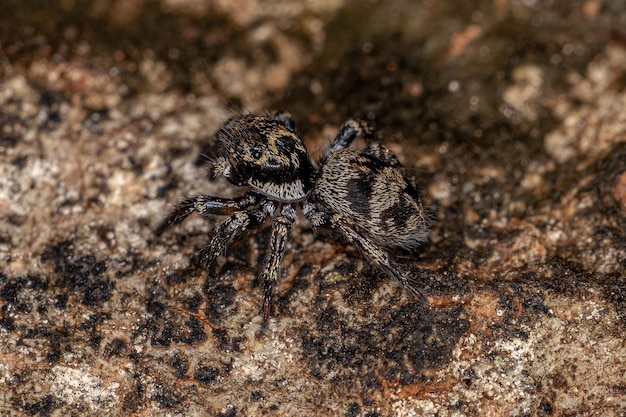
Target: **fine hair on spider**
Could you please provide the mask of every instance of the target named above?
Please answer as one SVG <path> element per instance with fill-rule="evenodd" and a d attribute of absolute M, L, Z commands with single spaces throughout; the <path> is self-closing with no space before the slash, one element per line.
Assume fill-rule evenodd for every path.
<path fill-rule="evenodd" d="M 344 123 L 317 162 L 313 160 L 296 132 L 295 123 L 288 113 L 277 113 L 272 115 L 242 114 L 229 118 L 215 136 L 222 148 L 224 153 L 213 162 L 212 173 L 216 176 L 224 176 L 231 184 L 248 188 L 241 197 L 225 198 L 199 194 L 182 200 L 169 216 L 160 223 L 156 230 L 157 236 L 195 212 L 206 217 L 219 215 L 228 216 L 215 230 L 208 245 L 199 253 L 208 277 L 215 276 L 219 258 L 223 256 L 230 242 L 243 239 L 247 232 L 258 228 L 272 219 L 269 246 L 258 275 L 264 287 L 262 307 L 263 319 L 266 323 L 272 313 L 274 288 L 278 279 L 287 240 L 296 217 L 296 209 L 302 212 L 316 232 L 329 231 L 342 237 L 357 248 L 365 260 L 395 279 L 414 297 L 425 302 L 416 279 L 408 274 L 391 258 L 390 253 L 398 250 L 412 252 L 428 239 L 431 221 L 421 202 L 417 190 L 407 178 L 398 158 L 386 147 L 372 141 L 373 131 L 370 125 L 361 120 L 351 119 Z M 357 150 L 348 147 L 358 135 L 370 143 L 365 148 Z"/>

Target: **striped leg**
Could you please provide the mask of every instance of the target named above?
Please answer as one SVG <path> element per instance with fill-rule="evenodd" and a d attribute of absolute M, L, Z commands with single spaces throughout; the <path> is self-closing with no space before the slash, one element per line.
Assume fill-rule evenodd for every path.
<path fill-rule="evenodd" d="M 367 139 L 371 138 L 373 134 L 373 129 L 365 121 L 353 119 L 349 119 L 341 127 L 337 135 L 329 147 L 324 152 L 319 163 L 321 166 L 331 154 L 337 151 L 348 147 L 353 140 L 358 136 L 361 136 Z"/>
<path fill-rule="evenodd" d="M 280 275 L 281 265 L 285 249 L 285 245 L 291 231 L 291 227 L 296 217 L 295 209 L 290 205 L 285 205 L 281 211 L 281 214 L 274 219 L 269 249 L 264 262 L 260 276 L 264 286 L 263 303 L 263 317 L 265 324 L 271 315 L 273 306 L 272 302 L 275 285 Z"/>
<path fill-rule="evenodd" d="M 182 222 L 195 211 L 204 216 L 219 215 L 226 215 L 241 211 L 253 205 L 257 204 L 259 200 L 258 196 L 251 194 L 247 194 L 241 197 L 231 199 L 227 199 L 203 195 L 194 196 L 183 200 L 171 214 L 159 224 L 155 231 L 156 235 L 160 235 L 167 229 Z"/>
<path fill-rule="evenodd" d="M 215 232 L 208 246 L 203 249 L 200 254 L 202 262 L 206 264 L 206 269 L 207 279 L 215 276 L 217 263 L 220 257 L 224 255 L 228 242 L 240 240 L 248 230 L 254 229 L 262 225 L 265 221 L 275 210 L 275 203 L 267 201 L 257 209 L 237 212 L 232 215 L 219 226 Z"/>

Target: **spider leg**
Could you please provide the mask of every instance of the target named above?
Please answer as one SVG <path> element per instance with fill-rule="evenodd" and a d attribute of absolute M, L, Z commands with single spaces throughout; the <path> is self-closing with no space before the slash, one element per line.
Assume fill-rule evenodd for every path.
<path fill-rule="evenodd" d="M 396 169 L 404 170 L 399 160 L 396 155 L 383 145 L 376 143 L 372 143 L 363 149 L 362 153 L 373 157 Z"/>
<path fill-rule="evenodd" d="M 273 220 L 272 232 L 269 250 L 264 261 L 260 277 L 264 285 L 263 304 L 263 318 L 266 324 L 272 312 L 272 301 L 275 285 L 279 277 L 281 264 L 285 249 L 285 245 L 291 231 L 291 227 L 296 217 L 295 209 L 290 205 L 285 205 L 281 211 L 280 215 Z"/>
<path fill-rule="evenodd" d="M 418 283 L 413 279 L 401 273 L 386 251 L 376 246 L 368 239 L 358 233 L 338 218 L 330 219 L 348 239 L 351 243 L 355 245 L 366 259 L 402 284 L 405 289 L 416 299 L 424 302 L 427 300 L 418 287 Z"/>
<path fill-rule="evenodd" d="M 258 203 L 259 199 L 255 194 L 248 193 L 241 197 L 230 199 L 201 195 L 194 196 L 181 201 L 173 212 L 157 226 L 155 233 L 157 236 L 162 234 L 165 230 L 172 226 L 181 223 L 195 211 L 204 216 L 219 215 L 228 215 L 242 210 Z"/>
<path fill-rule="evenodd" d="M 284 112 L 278 112 L 273 115 L 273 119 L 279 122 L 284 125 L 287 129 L 293 133 L 296 133 L 296 129 L 295 122 L 292 117 L 290 113 Z"/>
<path fill-rule="evenodd" d="M 387 252 L 377 246 L 368 239 L 360 234 L 347 224 L 340 216 L 336 215 L 330 216 L 325 213 L 319 211 L 311 204 L 305 204 L 303 207 L 304 214 L 315 228 L 329 228 L 338 229 L 348 240 L 352 244 L 357 247 L 362 256 L 371 263 L 402 284 L 405 289 L 416 299 L 425 302 L 426 298 L 419 289 L 417 280 L 401 273 L 397 265 L 392 260 Z"/>
<path fill-rule="evenodd" d="M 228 243 L 234 240 L 239 240 L 244 236 L 246 231 L 256 228 L 263 224 L 269 215 L 275 211 L 276 207 L 273 202 L 266 201 L 257 209 L 236 212 L 223 222 L 216 230 L 210 242 L 200 253 L 200 260 L 205 263 L 206 275 L 207 279 L 215 275 L 216 271 L 217 262 L 220 257 L 224 255 Z"/>
<path fill-rule="evenodd" d="M 328 157 L 333 153 L 349 146 L 352 141 L 358 136 L 361 136 L 367 139 L 371 138 L 373 134 L 373 130 L 371 126 L 364 121 L 355 119 L 349 119 L 342 125 L 337 134 L 337 135 L 331 144 L 324 152 L 320 160 L 320 164 L 323 164 Z"/>

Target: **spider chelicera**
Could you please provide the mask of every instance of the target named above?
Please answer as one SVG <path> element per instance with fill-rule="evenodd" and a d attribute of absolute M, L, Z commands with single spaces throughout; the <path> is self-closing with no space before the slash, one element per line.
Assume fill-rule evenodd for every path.
<path fill-rule="evenodd" d="M 264 285 L 263 304 L 262 308 L 264 321 L 268 320 L 272 312 L 272 300 L 275 284 L 278 279 L 286 242 L 296 217 L 296 208 L 300 209 L 316 231 L 328 230 L 333 233 L 338 233 L 357 248 L 365 259 L 398 281 L 416 298 L 424 300 L 414 278 L 403 272 L 388 254 L 397 249 L 414 250 L 429 237 L 430 223 L 416 190 L 407 178 L 397 157 L 388 149 L 378 143 L 371 143 L 362 150 L 347 148 L 358 135 L 370 139 L 373 131 L 365 122 L 351 119 L 344 123 L 333 141 L 317 163 L 313 161 L 295 130 L 295 124 L 289 115 L 279 114 L 272 116 L 246 114 L 231 117 L 217 133 L 217 139 L 224 147 L 224 155 L 218 158 L 213 168 L 214 173 L 223 176 L 234 185 L 248 187 L 248 192 L 237 198 L 223 198 L 205 195 L 197 195 L 183 200 L 171 214 L 158 226 L 156 233 L 160 234 L 169 227 L 181 222 L 195 211 L 204 216 L 229 215 L 227 219 L 217 227 L 208 245 L 201 253 L 201 258 L 206 264 L 207 278 L 215 275 L 219 258 L 223 256 L 229 242 L 242 239 L 246 231 L 260 227 L 269 218 L 273 219 L 269 249 L 260 270 L 260 278 Z"/>

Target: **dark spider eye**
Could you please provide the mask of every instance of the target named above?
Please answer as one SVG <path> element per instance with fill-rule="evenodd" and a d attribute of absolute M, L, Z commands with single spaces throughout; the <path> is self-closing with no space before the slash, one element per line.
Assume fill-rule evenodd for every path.
<path fill-rule="evenodd" d="M 249 149 L 250 154 L 252 158 L 257 160 L 261 158 L 262 154 L 262 150 L 261 147 L 257 146 L 250 146 Z"/>

